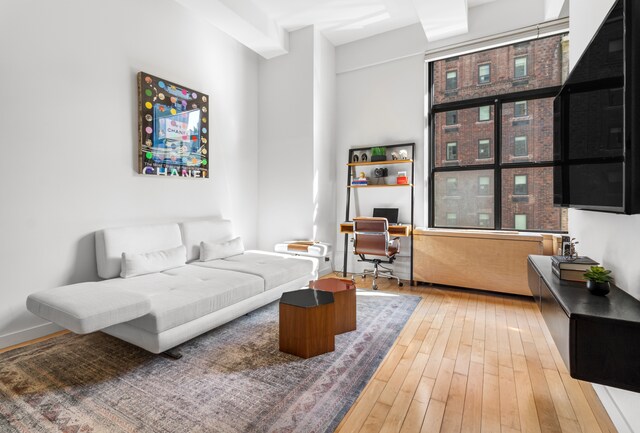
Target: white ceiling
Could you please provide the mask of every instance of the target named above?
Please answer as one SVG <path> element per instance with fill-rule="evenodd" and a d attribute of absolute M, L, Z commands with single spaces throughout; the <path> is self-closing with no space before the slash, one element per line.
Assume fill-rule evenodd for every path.
<path fill-rule="evenodd" d="M 428 40 L 433 41 L 467 33 L 468 29 L 468 10 L 497 0 L 175 0 L 206 18 L 220 29 L 266 58 L 271 58 L 288 52 L 288 32 L 313 25 L 336 46 L 420 22 Z M 545 8 L 551 16 L 565 0 L 536 0 L 545 2 Z"/>

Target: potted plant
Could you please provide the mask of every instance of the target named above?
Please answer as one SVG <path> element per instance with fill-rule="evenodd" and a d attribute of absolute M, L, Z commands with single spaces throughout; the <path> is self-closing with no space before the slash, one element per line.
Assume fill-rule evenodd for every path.
<path fill-rule="evenodd" d="M 371 150 L 371 156 L 372 154 L 371 160 L 372 162 L 385 161 L 386 161 L 386 148 L 384 147 L 372 147 Z"/>
<path fill-rule="evenodd" d="M 592 294 L 597 295 L 603 296 L 610 292 L 610 281 L 613 279 L 610 275 L 611 271 L 606 269 L 601 266 L 591 266 L 589 270 L 583 275 L 587 282 L 587 288 Z"/>

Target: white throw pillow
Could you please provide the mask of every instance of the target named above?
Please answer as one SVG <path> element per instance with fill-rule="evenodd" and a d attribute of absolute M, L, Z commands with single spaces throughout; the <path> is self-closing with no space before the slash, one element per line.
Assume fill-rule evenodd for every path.
<path fill-rule="evenodd" d="M 182 244 L 181 246 L 164 250 L 157 251 L 146 253 L 129 253 L 123 252 L 121 262 L 121 277 L 125 278 L 152 273 L 160 272 L 166 270 L 186 265 L 186 248 Z"/>
<path fill-rule="evenodd" d="M 200 243 L 200 261 L 207 261 L 226 258 L 237 255 L 243 254 L 244 248 L 241 238 L 238 237 L 229 241 L 221 243 L 209 243 L 204 241 Z"/>

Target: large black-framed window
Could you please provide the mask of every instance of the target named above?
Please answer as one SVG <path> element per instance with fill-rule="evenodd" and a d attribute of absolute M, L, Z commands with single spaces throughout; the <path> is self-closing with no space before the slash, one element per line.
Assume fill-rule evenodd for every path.
<path fill-rule="evenodd" d="M 500 70 L 500 63 L 490 60 L 496 69 L 495 76 L 507 77 L 483 85 L 481 91 L 477 77 L 461 78 L 456 74 L 456 93 L 450 93 L 451 87 L 442 77 L 452 70 L 478 70 L 478 76 L 485 74 L 489 49 L 481 54 L 476 64 L 463 56 L 428 63 L 429 87 L 430 162 L 428 215 L 430 227 L 496 229 L 529 231 L 566 232 L 566 210 L 553 207 L 553 100 L 561 86 L 560 71 L 554 71 L 554 77 L 543 76 L 537 71 L 529 68 L 531 63 L 547 60 L 541 57 L 551 51 L 555 57 L 549 61 L 556 61 L 562 35 L 555 35 L 553 40 L 536 40 L 529 43 L 497 48 L 504 50 L 497 59 L 508 55 L 512 58 L 502 66 L 508 71 Z M 452 124 L 450 112 L 455 112 L 455 128 L 444 128 Z M 437 62 L 443 62 L 442 68 L 438 69 Z"/>

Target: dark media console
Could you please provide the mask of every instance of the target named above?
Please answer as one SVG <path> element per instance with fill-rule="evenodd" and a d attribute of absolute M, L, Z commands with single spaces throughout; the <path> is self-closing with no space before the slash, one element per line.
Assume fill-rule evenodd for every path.
<path fill-rule="evenodd" d="M 549 256 L 530 255 L 528 259 L 528 273 L 529 285 L 547 326 L 571 376 L 577 379 L 624 389 L 640 393 L 640 302 L 622 290 L 612 285 L 610 293 L 606 296 L 596 296 L 589 293 L 584 283 L 561 280 L 552 274 L 551 261 Z"/>

